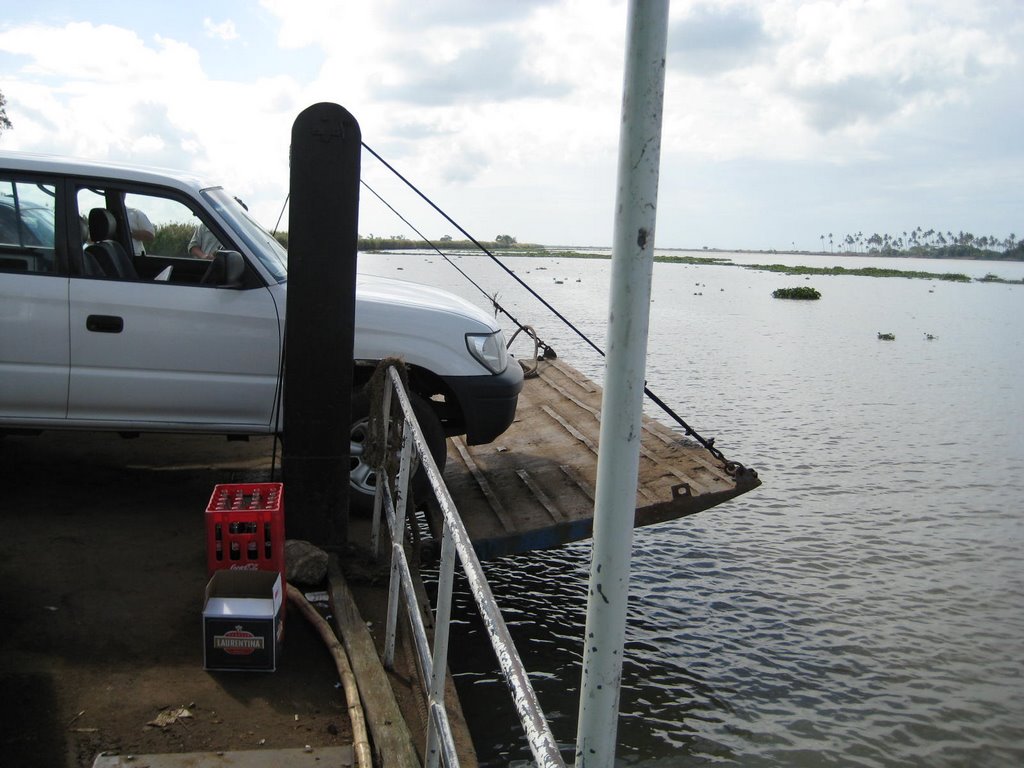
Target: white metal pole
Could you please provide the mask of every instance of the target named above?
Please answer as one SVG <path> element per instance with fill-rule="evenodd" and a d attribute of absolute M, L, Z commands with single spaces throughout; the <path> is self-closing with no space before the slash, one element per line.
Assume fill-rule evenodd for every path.
<path fill-rule="evenodd" d="M 576 768 L 611 768 L 614 764 L 633 527 L 637 485 L 659 169 L 669 0 L 630 0 L 629 10 L 614 232 L 606 366 L 600 436 L 593 540 L 576 753 Z"/>

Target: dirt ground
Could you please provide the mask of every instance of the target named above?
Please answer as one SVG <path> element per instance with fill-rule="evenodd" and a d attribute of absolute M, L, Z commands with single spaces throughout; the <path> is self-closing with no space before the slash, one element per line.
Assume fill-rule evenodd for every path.
<path fill-rule="evenodd" d="M 0 556 L 0 723 L 0 764 L 15 766 L 90 766 L 99 751 L 139 754 L 341 745 L 352 742 L 350 728 L 335 666 L 318 636 L 294 608 L 287 613 L 283 657 L 275 673 L 214 673 L 203 671 L 202 606 L 206 581 L 204 511 L 215 483 L 266 481 L 270 441 L 227 442 L 223 438 L 148 436 L 127 440 L 114 435 L 49 433 L 35 437 L 8 436 L 0 440 L 2 552 Z M 169 717 L 183 707 L 189 713 L 161 726 L 152 724 L 162 713 Z"/>

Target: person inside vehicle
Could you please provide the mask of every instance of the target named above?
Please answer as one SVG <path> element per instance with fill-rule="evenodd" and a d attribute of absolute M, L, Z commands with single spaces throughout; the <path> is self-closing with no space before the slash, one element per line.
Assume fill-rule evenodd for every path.
<path fill-rule="evenodd" d="M 204 223 L 200 223 L 196 228 L 189 243 L 189 254 L 194 258 L 209 260 L 213 258 L 214 253 L 222 249 L 222 245 Z"/>
<path fill-rule="evenodd" d="M 145 213 L 139 209 L 127 207 L 127 213 L 129 228 L 131 233 L 134 255 L 145 255 L 147 246 L 152 243 L 155 238 L 155 228 Z"/>

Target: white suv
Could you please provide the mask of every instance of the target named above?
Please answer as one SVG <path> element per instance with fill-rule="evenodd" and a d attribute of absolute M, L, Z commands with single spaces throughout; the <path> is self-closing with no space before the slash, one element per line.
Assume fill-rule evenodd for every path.
<path fill-rule="evenodd" d="M 287 253 L 228 192 L 185 174 L 0 151 L 0 430 L 89 429 L 122 432 L 181 432 L 253 435 L 272 433 L 281 426 L 278 417 L 287 269 Z M 508 355 L 499 326 L 481 309 L 444 291 L 390 279 L 360 277 L 357 289 L 353 392 L 359 391 L 379 359 L 398 356 L 407 363 L 414 404 L 435 457 L 443 467 L 446 435 L 465 434 L 469 444 L 490 443 L 512 423 L 523 378 L 521 367 Z M 365 498 L 374 490 L 374 470 L 360 462 L 366 426 L 366 396 L 359 392 L 353 400 L 352 485 Z M 220 244 L 213 261 L 192 257 L 187 240 L 201 226 Z"/>

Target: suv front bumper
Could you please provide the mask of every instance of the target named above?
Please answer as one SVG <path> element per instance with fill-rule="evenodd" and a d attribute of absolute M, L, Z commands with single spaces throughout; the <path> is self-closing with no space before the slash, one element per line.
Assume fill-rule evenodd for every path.
<path fill-rule="evenodd" d="M 502 434 L 514 421 L 519 394 L 523 385 L 523 370 L 517 360 L 511 359 L 503 374 L 463 377 L 445 377 L 444 381 L 452 391 L 459 404 L 465 423 L 466 442 L 470 445 L 489 443 Z"/>

